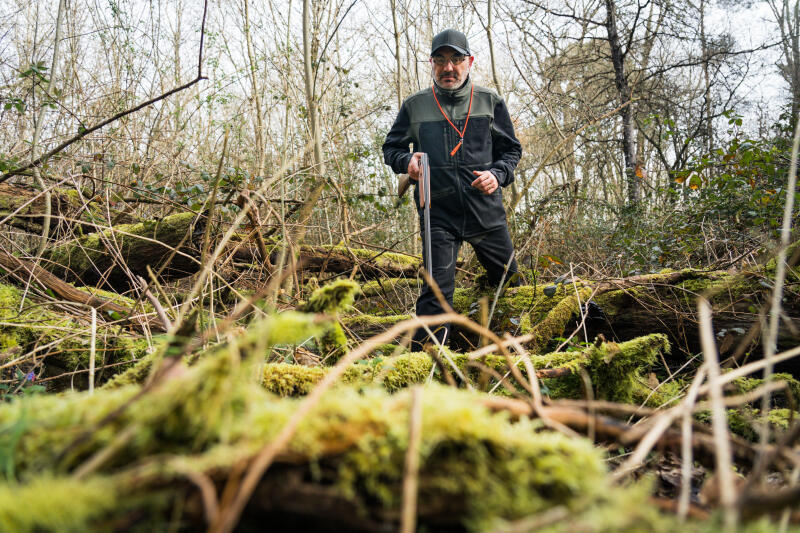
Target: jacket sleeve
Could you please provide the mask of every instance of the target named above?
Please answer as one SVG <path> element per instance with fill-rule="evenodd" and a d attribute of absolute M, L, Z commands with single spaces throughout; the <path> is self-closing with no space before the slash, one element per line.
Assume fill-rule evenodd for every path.
<path fill-rule="evenodd" d="M 410 120 L 406 105 L 404 102 L 388 134 L 382 147 L 384 158 L 384 162 L 391 167 L 396 174 L 402 174 L 407 172 L 412 155 L 409 150 L 409 144 L 413 141 L 409 134 Z"/>
<path fill-rule="evenodd" d="M 497 178 L 500 186 L 505 187 L 511 184 L 514 180 L 514 171 L 521 157 L 522 147 L 514 132 L 513 126 L 506 106 L 503 100 L 499 99 L 494 108 L 494 116 L 491 129 L 493 152 L 493 162 L 490 170 Z"/>

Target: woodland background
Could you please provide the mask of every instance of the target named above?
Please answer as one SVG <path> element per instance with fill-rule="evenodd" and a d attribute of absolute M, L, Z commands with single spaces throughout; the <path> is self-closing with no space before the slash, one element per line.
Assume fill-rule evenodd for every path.
<path fill-rule="evenodd" d="M 333 243 L 351 238 L 414 253 L 420 249 L 414 214 L 407 200 L 395 209 L 396 178 L 382 162 L 380 146 L 402 98 L 430 84 L 427 56 L 431 35 L 443 27 L 459 27 L 469 34 L 477 59 L 473 74 L 477 82 L 494 88 L 507 99 L 524 151 L 513 188 L 505 192 L 519 256 L 532 269 L 549 266 L 546 257 L 616 275 L 742 259 L 769 242 L 781 208 L 789 139 L 800 86 L 797 7 L 787 0 L 762 2 L 610 2 L 310 2 L 305 26 L 302 2 L 224 2 L 210 6 L 206 23 L 201 82 L 93 132 L 47 161 L 45 176 L 101 196 L 111 190 L 144 214 L 200 208 L 213 188 L 217 165 L 222 161 L 221 189 L 259 189 L 263 196 L 258 205 L 265 225 L 287 224 L 286 236 Z M 199 2 L 71 2 L 64 4 L 56 62 L 52 63 L 58 3 L 5 2 L 2 7 L 2 97 L 0 171 L 9 172 L 100 121 L 196 78 L 203 6 Z M 220 216 L 232 216 L 237 206 L 220 202 Z M 291 218 L 285 215 L 288 203 L 304 204 Z M 230 148 L 223 150 L 226 129 Z"/>

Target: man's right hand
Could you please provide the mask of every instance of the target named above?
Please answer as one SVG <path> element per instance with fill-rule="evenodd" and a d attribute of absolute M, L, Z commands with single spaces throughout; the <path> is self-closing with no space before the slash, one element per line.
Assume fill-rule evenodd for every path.
<path fill-rule="evenodd" d="M 407 172 L 410 178 L 415 181 L 418 181 L 419 177 L 420 169 L 420 160 L 423 153 L 419 152 L 413 154 L 408 166 Z"/>

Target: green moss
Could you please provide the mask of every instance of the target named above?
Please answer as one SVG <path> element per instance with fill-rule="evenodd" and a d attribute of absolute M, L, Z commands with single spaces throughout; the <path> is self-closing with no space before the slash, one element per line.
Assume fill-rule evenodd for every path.
<path fill-rule="evenodd" d="M 656 389 L 648 393 L 644 400 L 645 405 L 656 408 L 663 407 L 671 407 L 683 397 L 687 387 L 686 383 L 680 379 L 674 379 L 660 384 Z M 640 396 L 647 391 L 641 390 L 637 396 Z"/>
<path fill-rule="evenodd" d="M 640 371 L 655 362 L 659 351 L 669 351 L 669 343 L 663 334 L 655 334 L 623 343 L 605 343 L 598 347 L 593 346 L 582 352 L 561 352 L 536 356 L 531 359 L 536 369 L 570 367 L 572 375 L 542 380 L 552 398 L 573 398 L 582 397 L 581 382 L 577 374 L 581 367 L 588 371 L 598 398 L 630 402 L 641 399 L 651 391 L 640 382 Z M 412 352 L 391 357 L 359 362 L 349 369 L 345 382 L 366 385 L 372 383 L 380 385 L 390 392 L 418 383 L 424 382 L 430 374 L 434 363 L 426 353 Z M 318 368 L 311 369 L 283 364 L 267 364 L 264 371 L 263 383 L 267 390 L 283 396 L 305 394 L 325 375 L 326 370 Z M 462 373 L 473 381 L 479 377 L 479 370 L 469 366 L 469 356 L 448 351 L 450 357 Z M 502 374 L 509 370 L 505 357 L 491 355 L 482 358 L 481 363 Z M 523 375 L 527 375 L 522 360 L 517 365 Z M 437 372 L 434 377 L 439 381 L 441 377 Z M 286 372 L 285 380 L 280 376 Z"/>
<path fill-rule="evenodd" d="M 781 381 L 787 384 L 789 391 L 781 390 L 774 392 L 772 396 L 776 405 L 783 407 L 792 405 L 796 406 L 800 405 L 800 382 L 790 374 L 786 373 L 777 373 L 772 375 L 772 381 Z M 764 384 L 764 380 L 757 378 L 738 378 L 732 382 L 732 386 L 737 394 L 745 394 L 754 390 Z"/>
<path fill-rule="evenodd" d="M 58 478 L 42 476 L 33 479 L 28 483 L 0 483 L 0 530 L 7 533 L 35 533 L 46 531 L 72 533 L 83 533 L 107 513 L 119 505 L 116 495 L 117 489 L 109 479 L 88 479 L 81 482 L 71 478 Z"/>
<path fill-rule="evenodd" d="M 153 453 L 196 453 L 227 440 L 228 433 L 237 416 L 245 412 L 255 387 L 242 384 L 243 376 L 253 371 L 242 364 L 235 349 L 202 359 L 195 367 L 187 369 L 179 376 L 170 380 L 167 386 L 159 386 L 129 405 L 112 423 L 97 431 L 92 432 L 88 439 L 59 461 L 59 456 L 79 434 L 97 424 L 104 416 L 130 401 L 139 388 L 129 386 L 111 390 L 101 389 L 91 396 L 83 394 L 45 395 L 14 402 L 0 409 L 0 427 L 24 417 L 26 430 L 17 444 L 14 469 L 24 477 L 30 471 L 69 471 L 106 446 L 127 427 L 136 426 L 136 435 L 122 445 L 107 467 L 113 469 L 129 463 L 133 458 Z"/>
<path fill-rule="evenodd" d="M 794 412 L 787 408 L 779 408 L 770 410 L 767 417 L 768 422 L 775 427 L 784 430 L 788 430 L 791 420 L 796 420 L 800 414 L 796 410 Z"/>
<path fill-rule="evenodd" d="M 243 338 L 242 345 L 219 347 L 188 370 L 132 402 L 139 389 L 134 387 L 97 391 L 92 397 L 84 393 L 34 397 L 0 406 L 0 427 L 24 414 L 27 421 L 14 458 L 22 484 L 0 484 L 0 526 L 4 530 L 30 532 L 41 530 L 88 531 L 102 518 L 108 524 L 137 511 L 142 526 L 155 530 L 173 510 L 161 490 L 173 480 L 184 484 L 187 471 L 223 474 L 270 442 L 295 414 L 298 402 L 274 397 L 247 379 L 254 368 L 239 358 L 253 347 Z M 648 502 L 649 484 L 622 488 L 610 484 L 602 458 L 591 442 L 544 430 L 537 421 L 524 419 L 512 423 L 506 413 L 491 414 L 481 404 L 481 394 L 433 385 L 422 388 L 422 440 L 420 445 L 419 496 L 423 528 L 426 510 L 447 507 L 453 520 L 473 531 L 492 529 L 505 522 L 563 506 L 568 516 L 545 531 L 674 531 L 675 521 L 658 513 Z M 284 484 L 288 468 L 308 472 L 303 483 L 316 484 L 373 519 L 399 516 L 412 393 L 403 390 L 393 395 L 370 386 L 351 387 L 342 385 L 326 394 L 311 414 L 301 422 L 296 433 L 262 483 Z M 431 366 L 424 354 L 410 354 L 400 365 L 397 360 L 369 361 L 348 371 L 344 380 L 360 383 L 368 374 L 388 388 L 401 386 L 393 379 Z M 107 446 L 129 427 L 136 430 L 88 480 L 79 482 L 53 475 L 54 470 L 68 474 L 92 455 Z M 327 370 L 283 365 L 296 379 L 274 367 L 286 394 L 319 379 Z M 91 433 L 88 441 L 58 463 L 59 453 L 81 433 L 124 404 L 128 407 L 104 429 Z M 582 355 L 590 361 L 617 356 L 627 349 L 623 344 Z M 562 363 L 575 354 L 548 354 L 551 361 Z M 683 527 L 693 532 L 693 523 Z"/>
<path fill-rule="evenodd" d="M 131 385 L 140 384 L 144 383 L 147 378 L 150 374 L 152 370 L 154 362 L 160 360 L 160 354 L 155 351 L 141 358 L 123 371 L 117 374 L 104 384 L 102 388 L 113 389 L 119 388 Z"/>
<path fill-rule="evenodd" d="M 505 416 L 490 415 L 473 401 L 475 395 L 441 387 L 427 387 L 423 393 L 422 442 L 420 448 L 420 502 L 445 501 L 462 502 L 468 519 L 491 516 L 515 517 L 546 508 L 556 501 L 568 506 L 577 504 L 581 498 L 593 498 L 605 483 L 602 466 L 596 453 L 586 441 L 567 438 L 555 433 L 534 433 L 534 423 L 527 421 L 510 424 Z M 293 453 L 306 454 L 315 447 L 319 456 L 326 448 L 347 449 L 337 462 L 336 486 L 349 498 L 361 504 L 397 509 L 400 505 L 404 458 L 407 445 L 408 392 L 390 398 L 374 389 L 360 393 L 343 387 L 326 396 L 313 419 L 303 423 L 292 445 Z M 271 409 L 256 416 L 251 426 L 253 432 L 273 426 Z"/>
<path fill-rule="evenodd" d="M 77 394 L 36 397 L 20 402 L 0 406 L 0 426 L 25 412 L 26 424 L 15 455 L 17 470 L 31 487 L 45 473 L 57 470 L 68 473 L 129 428 L 137 429 L 131 438 L 122 443 L 94 475 L 114 480 L 116 499 L 106 496 L 106 502 L 125 501 L 129 507 L 143 500 L 161 498 L 157 488 L 172 476 L 181 477 L 185 471 L 201 468 L 228 468 L 271 441 L 293 414 L 298 403 L 288 400 L 277 401 L 245 379 L 253 370 L 242 364 L 233 349 L 202 359 L 198 365 L 132 402 L 139 389 L 132 387 L 98 391 L 92 396 Z M 427 387 L 422 396 L 423 425 L 420 452 L 420 501 L 457 502 L 463 510 L 454 521 L 499 516 L 512 519 L 556 505 L 576 506 L 608 488 L 603 461 L 590 442 L 550 432 L 536 433 L 537 423 L 524 420 L 512 424 L 504 414 L 491 414 L 477 401 L 479 396 L 449 388 Z M 400 505 L 404 462 L 408 443 L 408 415 L 411 395 L 406 391 L 393 396 L 377 390 L 340 387 L 326 395 L 310 417 L 302 421 L 286 452 L 294 464 L 314 464 L 336 474 L 331 481 L 322 481 L 363 510 L 381 508 L 396 514 Z M 128 407 L 105 428 L 90 433 L 88 439 L 59 462 L 59 453 L 81 433 L 124 404 Z M 126 475 L 125 466 L 133 462 L 154 467 Z M 77 527 L 92 519 L 81 514 L 73 519 Z M 143 520 L 157 520 L 145 513 Z M 97 505 L 98 514 L 108 507 Z"/>
<path fill-rule="evenodd" d="M 786 272 L 787 280 L 794 282 L 800 282 L 800 268 L 799 270 L 796 264 L 794 267 L 788 267 Z M 769 276 L 774 276 L 777 266 L 777 257 L 772 257 L 765 266 L 765 271 Z M 789 245 L 786 250 L 786 257 L 788 262 L 797 252 L 798 248 L 800 248 L 800 241 L 796 241 Z"/>
<path fill-rule="evenodd" d="M 355 296 L 359 290 L 359 286 L 356 282 L 349 280 L 338 280 L 314 291 L 307 303 L 300 307 L 300 311 L 335 315 L 352 306 Z M 339 322 L 332 322 L 317 339 L 321 354 L 326 362 L 336 362 L 347 352 L 347 338 Z"/>
<path fill-rule="evenodd" d="M 398 323 L 411 318 L 411 315 L 384 315 L 360 314 L 341 318 L 342 325 L 356 334 L 362 336 L 374 335 L 382 332 L 392 326 Z"/>
<path fill-rule="evenodd" d="M 167 216 L 157 221 L 149 220 L 133 224 L 122 224 L 101 232 L 89 234 L 74 241 L 68 242 L 50 249 L 46 252 L 45 256 L 52 264 L 60 265 L 77 273 L 90 271 L 97 262 L 104 263 L 103 258 L 108 254 L 104 243 L 106 239 L 112 239 L 119 247 L 123 256 L 129 256 L 141 253 L 137 248 L 143 243 L 142 239 L 130 236 L 134 235 L 159 240 L 164 235 L 182 235 L 188 232 L 196 216 L 193 212 L 187 212 Z M 64 270 L 56 267 L 53 271 L 62 275 Z"/>
<path fill-rule="evenodd" d="M 759 435 L 754 424 L 757 412 L 748 408 L 742 409 L 727 409 L 727 420 L 731 432 L 752 442 L 757 442 Z"/>
<path fill-rule="evenodd" d="M 354 255 L 358 259 L 364 261 L 368 261 L 373 265 L 380 269 L 392 270 L 407 267 L 417 268 L 421 266 L 421 258 L 398 253 L 372 250 L 357 248 L 348 248 L 344 246 L 336 245 L 324 245 L 319 248 L 348 256 Z"/>
<path fill-rule="evenodd" d="M 300 310 L 306 312 L 336 314 L 345 310 L 352 305 L 356 295 L 360 289 L 358 283 L 351 280 L 337 280 L 314 291 L 307 303 L 302 306 Z"/>
<path fill-rule="evenodd" d="M 343 356 L 347 353 L 348 345 L 347 338 L 342 327 L 338 322 L 334 322 L 330 326 L 324 333 L 317 337 L 317 341 L 323 360 L 328 364 L 334 364 Z"/>
<path fill-rule="evenodd" d="M 264 366 L 262 381 L 265 388 L 269 391 L 282 397 L 299 396 L 308 394 L 315 384 L 319 382 L 327 373 L 328 369 L 324 367 L 309 367 L 301 365 L 282 363 L 271 363 Z"/>
<path fill-rule="evenodd" d="M 545 347 L 552 338 L 562 336 L 568 324 L 579 311 L 575 288 L 571 285 L 559 284 L 552 287 L 553 293 L 548 296 L 542 286 L 520 286 L 506 289 L 497 301 L 491 326 L 493 330 L 506 331 L 518 331 L 523 334 L 534 334 L 534 339 L 529 345 L 535 352 Z M 454 310 L 477 320 L 480 312 L 478 301 L 483 296 L 487 296 L 490 303 L 494 300 L 495 290 L 485 291 L 475 288 L 469 289 L 456 289 L 454 296 Z M 593 292 L 590 287 L 578 284 L 578 292 L 581 302 L 585 302 Z"/>
<path fill-rule="evenodd" d="M 786 408 L 771 409 L 766 417 L 761 416 L 759 409 L 747 406 L 739 408 L 726 410 L 729 428 L 732 433 L 752 442 L 757 442 L 761 439 L 759 432 L 765 422 L 769 423 L 773 429 L 784 430 L 788 429 L 789 420 L 798 418 L 800 413 Z M 696 419 L 705 423 L 711 423 L 711 411 L 702 411 L 695 415 Z M 772 437 L 776 437 L 773 432 Z"/>
<path fill-rule="evenodd" d="M 549 341 L 555 337 L 559 337 L 563 336 L 567 325 L 574 315 L 579 312 L 578 295 L 572 295 L 564 298 L 559 302 L 546 314 L 542 320 L 537 322 L 532 319 L 532 327 L 528 333 L 533 335 L 534 339 L 530 344 L 533 350 L 546 346 Z M 579 288 L 580 301 L 583 302 L 587 301 L 592 291 L 590 287 Z"/>
<path fill-rule="evenodd" d="M 418 278 L 389 278 L 387 279 L 373 280 L 363 283 L 361 287 L 361 295 L 365 298 L 384 295 L 386 292 L 390 293 L 394 291 L 415 291 L 422 286 L 422 280 Z"/>
<path fill-rule="evenodd" d="M 33 301 L 30 294 L 21 312 L 22 291 L 13 286 L 0 284 L 0 353 L 18 346 L 21 356 L 39 347 L 48 347 L 37 352 L 36 359 L 44 362 L 46 376 L 55 376 L 67 371 L 87 369 L 89 365 L 91 333 L 87 324 L 67 315 L 59 313 Z M 133 362 L 147 355 L 149 347 L 146 339 L 119 334 L 119 327 L 107 328 L 101 326 L 98 330 L 96 344 L 96 367 L 116 365 L 99 371 L 97 379 L 101 380 L 126 369 L 126 365 L 118 363 Z M 87 374 L 82 374 L 69 382 L 72 386 L 83 387 L 87 384 Z M 158 336 L 153 340 L 158 344 Z M 57 388 L 59 383 L 52 383 Z"/>

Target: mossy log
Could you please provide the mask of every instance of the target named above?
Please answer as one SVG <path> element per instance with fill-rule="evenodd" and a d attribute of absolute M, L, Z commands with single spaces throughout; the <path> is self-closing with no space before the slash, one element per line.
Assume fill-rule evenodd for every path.
<path fill-rule="evenodd" d="M 348 247 L 337 245 L 302 245 L 298 252 L 297 258 L 306 274 L 325 277 L 335 274 L 355 272 L 362 279 L 394 278 L 401 277 L 415 277 L 421 265 L 421 258 L 394 252 Z M 246 263 L 259 263 L 260 255 L 256 247 L 235 243 L 234 260 Z M 271 264 L 277 263 L 280 249 L 278 245 L 268 246 Z"/>
<path fill-rule="evenodd" d="M 524 335 L 524 340 L 531 349 L 538 350 L 551 346 L 554 338 L 566 336 L 579 329 L 582 308 L 586 316 L 586 332 L 590 341 L 600 333 L 607 339 L 623 341 L 645 334 L 659 332 L 668 335 L 671 343 L 679 353 L 691 354 L 700 352 L 697 301 L 699 296 L 706 295 L 714 308 L 713 325 L 723 354 L 731 354 L 758 318 L 758 312 L 770 296 L 771 288 L 763 272 L 706 272 L 680 271 L 599 282 L 578 281 L 573 285 L 570 281 L 548 286 L 524 286 L 507 289 L 497 303 L 491 327 L 496 332 L 506 331 L 516 335 Z M 783 310 L 786 317 L 779 330 L 779 348 L 783 349 L 797 345 L 796 331 L 800 331 L 800 287 L 790 284 L 784 289 Z M 457 289 L 454 301 L 455 310 L 477 320 L 479 316 L 478 300 L 484 294 L 474 289 Z M 476 345 L 478 340 L 469 333 L 456 331 L 454 338 L 464 348 Z M 754 342 L 748 349 L 758 352 L 760 343 Z M 582 329 L 578 337 L 582 339 Z"/>
<path fill-rule="evenodd" d="M 24 285 L 30 278 L 39 283 L 44 289 L 50 291 L 62 299 L 68 302 L 94 308 L 102 315 L 116 316 L 119 318 L 130 317 L 130 324 L 140 328 L 146 325 L 149 330 L 160 333 L 166 332 L 164 326 L 155 315 L 148 316 L 134 317 L 134 312 L 128 300 L 126 305 L 117 302 L 128 299 L 113 295 L 117 301 L 95 294 L 103 291 L 95 291 L 95 293 L 85 290 L 81 290 L 65 282 L 43 268 L 37 265 L 0 251 L 0 266 Z"/>
<path fill-rule="evenodd" d="M 160 530 L 193 531 L 205 529 L 218 511 L 218 496 L 256 453 L 272 441 L 297 412 L 297 400 L 275 398 L 251 380 L 256 358 L 242 360 L 239 350 L 219 349 L 191 368 L 174 374 L 167 383 L 145 391 L 137 385 L 85 393 L 31 397 L 0 405 L 0 427 L 12 430 L 0 434 L 1 466 L 5 476 L 0 482 L 0 530 L 24 533 L 55 529 L 61 531 Z M 426 386 L 419 394 L 422 418 L 417 518 L 420 528 L 438 531 L 486 531 L 513 520 L 561 507 L 567 514 L 547 531 L 648 532 L 674 532 L 677 522 L 662 515 L 648 501 L 647 485 L 618 486 L 608 478 L 603 454 L 590 441 L 544 430 L 538 420 L 510 418 L 506 409 L 486 395 L 433 385 Z M 409 416 L 414 396 L 405 390 L 393 395 L 375 388 L 340 387 L 326 395 L 262 477 L 237 526 L 244 531 L 261 527 L 266 522 L 282 531 L 397 531 L 401 513 L 404 466 L 409 447 Z M 258 332 L 261 339 L 271 338 L 270 328 L 286 327 L 281 319 L 274 319 Z M 705 524 L 682 524 L 683 531 L 714 531 Z M 516 402 L 521 408 L 531 410 L 528 402 Z M 272 339 L 287 340 L 283 331 Z"/>
<path fill-rule="evenodd" d="M 618 344 L 611 342 L 591 346 L 581 351 L 552 353 L 532 356 L 531 361 L 551 398 L 581 398 L 583 394 L 579 373 L 582 368 L 589 372 L 596 398 L 624 402 L 649 402 L 658 406 L 672 398 L 662 393 L 654 393 L 646 384 L 640 373 L 654 364 L 660 353 L 668 353 L 670 348 L 665 335 L 654 334 Z M 426 353 L 414 352 L 357 363 L 348 370 L 343 379 L 346 383 L 361 385 L 377 384 L 391 392 L 423 382 L 430 376 L 434 366 L 433 360 Z M 310 367 L 281 363 L 266 364 L 263 371 L 263 385 L 270 391 L 281 396 L 297 396 L 307 394 L 329 371 L 324 367 Z M 452 353 L 447 354 L 461 373 L 474 384 L 478 382 L 482 365 L 501 375 L 508 373 L 508 365 L 505 357 L 494 355 L 472 359 L 467 354 Z M 517 368 L 527 378 L 524 362 L 517 357 Z M 435 371 L 434 376 L 442 381 L 441 374 Z M 509 377 L 507 382 L 513 385 L 514 379 Z M 496 384 L 493 378 L 489 386 Z M 505 392 L 501 387 L 498 392 Z"/>
<path fill-rule="evenodd" d="M 360 248 L 349 248 L 342 246 L 302 246 L 300 252 L 299 257 L 304 269 L 313 271 L 323 275 L 327 273 L 350 273 L 355 269 L 356 273 L 364 279 L 395 277 L 415 277 L 422 261 L 416 257 L 393 252 L 369 250 Z"/>
<path fill-rule="evenodd" d="M 126 290 L 131 282 L 129 273 L 147 278 L 147 267 L 157 270 L 169 259 L 168 266 L 162 274 L 166 277 L 184 277 L 195 273 L 199 268 L 199 251 L 205 226 L 205 218 L 191 213 L 180 213 L 157 220 L 151 220 L 135 224 L 116 226 L 105 231 L 91 234 L 59 245 L 46 251 L 44 266 L 53 273 L 67 280 L 92 285 L 105 283 L 119 291 Z M 176 253 L 172 252 L 180 245 Z"/>
<path fill-rule="evenodd" d="M 409 278 L 377 278 L 366 282 L 362 284 L 357 306 L 362 313 L 383 315 L 390 314 L 403 314 L 414 308 L 414 304 L 422 286 L 422 279 L 414 276 Z"/>
<path fill-rule="evenodd" d="M 0 427 L 15 427 L 12 454 L 3 456 L 5 471 L 18 481 L 0 481 L 0 528 L 6 531 L 36 531 L 55 523 L 67 524 L 70 530 L 93 531 L 114 523 L 146 530 L 164 530 L 171 518 L 185 530 L 203 529 L 208 511 L 198 486 L 210 486 L 219 494 L 227 478 L 259 449 L 271 441 L 296 410 L 296 400 L 277 400 L 247 378 L 253 370 L 230 350 L 202 360 L 198 365 L 137 399 L 138 386 L 85 394 L 37 397 L 0 406 Z M 537 432 L 537 422 L 521 420 L 513 423 L 504 414 L 491 414 L 475 394 L 430 385 L 422 394 L 418 521 L 422 527 L 437 530 L 482 530 L 502 519 L 515 519 L 560 505 L 580 513 L 595 505 L 610 504 L 609 490 L 625 502 L 631 495 L 610 485 L 600 453 L 588 441 L 550 432 Z M 328 394 L 259 483 L 239 526 L 245 528 L 269 521 L 283 530 L 334 530 L 377 531 L 398 528 L 411 394 L 392 395 L 376 390 L 362 392 L 346 388 Z M 121 414 L 79 442 L 78 437 L 115 411 Z M 10 505 L 24 495 L 26 505 Z"/>
<path fill-rule="evenodd" d="M 91 347 L 91 329 L 87 312 L 76 316 L 50 309 L 29 295 L 21 309 L 22 291 L 14 286 L 0 284 L 0 371 L 0 380 L 13 380 L 18 369 L 25 374 L 32 372 L 37 381 L 47 380 L 49 389 L 59 390 L 70 386 L 80 389 L 86 388 Z M 121 326 L 103 327 L 101 322 L 96 338 L 96 383 L 101 383 L 147 355 L 150 345 L 145 338 L 120 333 Z M 87 292 L 86 297 L 97 298 Z"/>
<path fill-rule="evenodd" d="M 45 198 L 41 191 L 33 187 L 7 183 L 0 183 L 0 220 L 14 213 L 7 223 L 12 226 L 27 232 L 40 232 L 46 210 Z M 105 207 L 95 202 L 88 201 L 84 203 L 75 190 L 57 188 L 51 192 L 51 224 L 55 229 L 60 226 L 80 228 L 82 232 L 93 232 L 98 225 L 104 226 L 109 223 Z M 110 208 L 111 224 L 129 224 L 137 221 L 130 214 Z"/>

